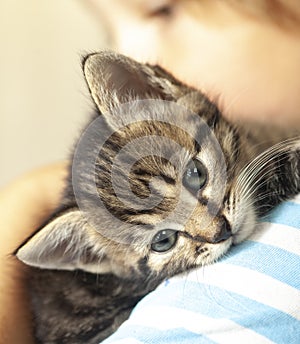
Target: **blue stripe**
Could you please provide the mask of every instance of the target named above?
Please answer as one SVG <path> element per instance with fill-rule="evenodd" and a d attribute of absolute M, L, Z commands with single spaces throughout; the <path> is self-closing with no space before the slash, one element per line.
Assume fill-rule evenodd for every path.
<path fill-rule="evenodd" d="M 300 322 L 293 317 L 283 312 L 250 299 L 232 292 L 216 287 L 183 279 L 172 282 L 165 288 L 161 287 L 156 291 L 150 294 L 139 303 L 135 310 L 142 316 L 146 307 L 167 306 L 180 308 L 215 319 L 229 319 L 246 328 L 248 328 L 277 343 L 300 344 Z M 158 312 L 158 317 L 162 316 Z M 173 315 L 176 316 L 176 310 Z"/>
<path fill-rule="evenodd" d="M 293 227 L 300 229 L 300 204 L 299 204 L 292 202 L 284 202 L 274 209 L 272 212 L 262 219 L 264 221 L 280 224 L 281 224 Z"/>
<path fill-rule="evenodd" d="M 270 276 L 295 288 L 300 288 L 300 255 L 297 255 L 284 250 L 280 248 L 265 244 L 248 240 L 236 246 L 233 246 L 227 255 L 221 259 L 221 262 L 248 268 Z"/>
<path fill-rule="evenodd" d="M 194 282 L 183 279 L 171 281 L 166 287 L 162 286 L 156 291 L 152 292 L 141 301 L 134 310 L 137 316 L 143 317 L 144 309 L 148 307 L 163 306 L 176 307 L 216 319 L 227 319 L 235 322 L 241 326 L 252 330 L 279 344 L 300 344 L 300 321 L 283 312 L 232 292 L 203 283 Z M 255 242 L 249 240 L 234 247 L 221 262 L 248 268 L 270 276 L 295 288 L 300 288 L 300 255 L 295 254 L 273 246 Z M 130 321 L 122 325 L 118 332 L 102 343 L 108 344 L 118 339 L 132 337 L 146 344 L 164 344 L 168 343 L 194 344 L 198 343 L 209 344 L 214 343 L 204 336 L 198 335 L 183 328 L 179 328 L 163 331 L 147 326 L 130 326 Z M 292 202 L 284 202 L 266 217 L 267 221 L 300 229 L 300 204 Z M 157 315 L 163 323 L 164 314 Z M 300 305 L 295 305 L 295 310 L 300 311 Z M 176 316 L 176 309 L 173 315 Z M 287 300 L 291 296 L 287 295 Z"/>
<path fill-rule="evenodd" d="M 113 335 L 106 340 L 102 342 L 104 344 L 113 343 L 114 341 L 130 337 L 132 337 L 144 343 L 151 344 L 182 344 L 186 343 L 191 344 L 214 344 L 215 342 L 211 340 L 200 334 L 196 334 L 187 330 L 182 328 L 178 328 L 167 330 L 160 330 L 155 328 L 147 327 L 145 323 L 145 326 L 129 326 L 131 325 L 121 327 L 118 332 Z"/>

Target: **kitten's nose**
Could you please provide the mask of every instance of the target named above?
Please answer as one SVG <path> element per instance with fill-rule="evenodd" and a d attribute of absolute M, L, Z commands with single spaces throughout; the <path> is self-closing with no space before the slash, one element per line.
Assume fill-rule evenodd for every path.
<path fill-rule="evenodd" d="M 220 227 L 219 231 L 214 237 L 212 242 L 214 243 L 218 243 L 226 240 L 232 235 L 231 228 L 231 227 L 227 220 L 223 215 L 220 219 Z"/>

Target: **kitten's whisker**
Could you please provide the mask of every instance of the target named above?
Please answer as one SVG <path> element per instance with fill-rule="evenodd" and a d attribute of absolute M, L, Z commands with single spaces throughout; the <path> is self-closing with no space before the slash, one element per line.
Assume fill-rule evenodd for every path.
<path fill-rule="evenodd" d="M 249 189 L 249 184 L 253 188 L 256 186 L 260 179 L 264 177 L 268 171 L 267 171 L 262 175 L 258 175 L 272 160 L 276 159 L 277 164 L 277 168 L 283 166 L 281 165 L 278 166 L 278 162 L 286 155 L 286 144 L 284 145 L 279 145 L 270 149 L 267 153 L 262 153 L 264 154 L 259 156 L 255 159 L 243 169 L 236 182 L 236 188 L 240 188 L 240 192 L 243 192 L 243 189 Z M 253 182 L 258 176 L 258 180 L 253 183 Z"/>

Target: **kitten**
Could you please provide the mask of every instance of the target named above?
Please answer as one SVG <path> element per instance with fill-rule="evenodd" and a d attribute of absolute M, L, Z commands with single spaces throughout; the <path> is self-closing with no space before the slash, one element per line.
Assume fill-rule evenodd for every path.
<path fill-rule="evenodd" d="M 38 343 L 98 343 L 115 331 L 128 316 L 136 303 L 166 278 L 199 266 L 214 262 L 234 244 L 239 243 L 252 233 L 259 218 L 268 213 L 276 204 L 300 192 L 300 137 L 272 146 L 285 138 L 270 130 L 249 130 L 232 124 L 223 118 L 218 108 L 201 93 L 183 84 L 158 66 L 144 65 L 110 51 L 88 55 L 83 62 L 84 75 L 96 107 L 96 113 L 85 129 L 74 151 L 61 205 L 47 222 L 32 235 L 16 252 L 18 259 L 31 266 L 28 281 L 35 320 L 35 334 Z"/>

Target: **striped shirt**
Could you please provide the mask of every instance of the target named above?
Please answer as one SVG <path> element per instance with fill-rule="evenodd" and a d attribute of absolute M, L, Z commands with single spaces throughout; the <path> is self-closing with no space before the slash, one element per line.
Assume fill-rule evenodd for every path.
<path fill-rule="evenodd" d="M 117 332 L 102 343 L 109 344 L 163 344 L 178 343 L 182 344 L 235 343 L 264 344 L 271 343 L 300 344 L 300 195 L 293 201 L 287 202 L 281 205 L 263 222 L 259 225 L 256 232 L 246 241 L 232 248 L 228 254 L 216 264 L 197 269 L 186 274 L 174 277 L 164 282 L 154 291 L 141 300 L 132 313 L 129 319 L 121 326 Z"/>

